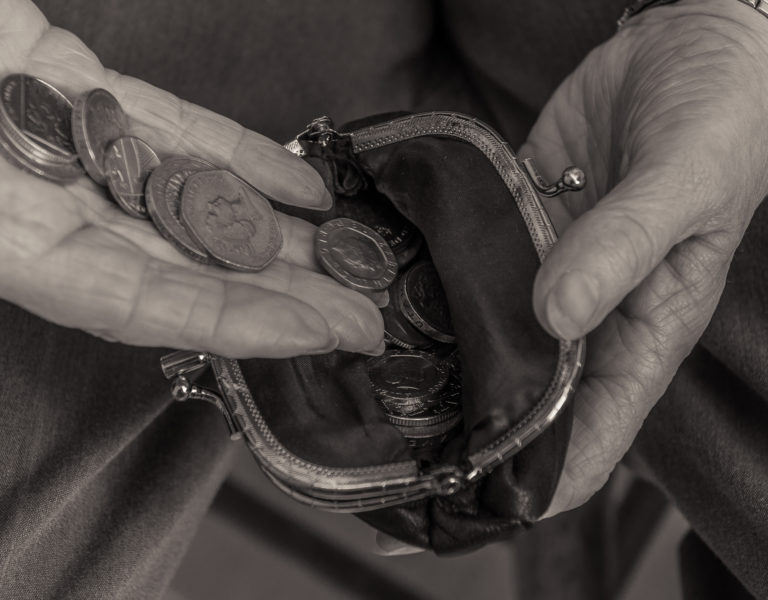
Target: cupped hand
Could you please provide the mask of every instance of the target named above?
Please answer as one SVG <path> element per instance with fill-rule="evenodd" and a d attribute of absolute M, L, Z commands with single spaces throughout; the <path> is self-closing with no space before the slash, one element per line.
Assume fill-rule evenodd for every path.
<path fill-rule="evenodd" d="M 547 204 L 561 236 L 542 266 L 535 282 L 533 303 L 539 321 L 553 336 L 572 340 L 589 333 L 584 375 L 576 395 L 574 429 L 561 480 L 546 517 L 580 505 L 600 488 L 632 442 L 643 421 L 709 323 L 725 282 L 731 258 L 755 209 L 768 190 L 768 119 L 768 19 L 738 1 L 696 0 L 650 9 L 631 19 L 617 35 L 592 52 L 551 98 L 520 154 L 535 157 L 542 171 L 554 180 L 565 165 L 575 164 L 587 171 L 589 182 L 586 191 Z"/>
<path fill-rule="evenodd" d="M 261 273 L 237 273 L 219 267 L 198 264 L 181 255 L 146 222 L 129 217 L 107 199 L 106 192 L 84 176 L 68 186 L 51 183 L 21 171 L 0 157 L 0 296 L 52 322 L 90 332 L 103 338 L 135 345 L 207 350 L 231 357 L 282 357 L 341 349 L 371 353 L 381 351 L 383 328 L 379 311 L 370 300 L 319 273 L 313 254 L 314 227 L 305 221 L 279 214 L 284 243 L 278 258 Z M 131 133 L 145 139 L 161 157 L 173 154 L 200 156 L 241 176 L 268 195 L 285 203 L 324 209 L 332 202 L 316 172 L 276 143 L 233 122 L 137 80 L 106 70 L 76 36 L 49 25 L 35 6 L 27 0 L 0 0 L 0 76 L 21 71 L 41 78 L 71 97 L 98 86 L 113 92 L 131 119 Z"/>

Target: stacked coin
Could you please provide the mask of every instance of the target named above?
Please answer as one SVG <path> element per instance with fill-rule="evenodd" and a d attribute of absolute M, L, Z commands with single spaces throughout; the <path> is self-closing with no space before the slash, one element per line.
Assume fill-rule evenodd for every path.
<path fill-rule="evenodd" d="M 56 89 L 41 80 L 22 74 L 15 74 L 5 77 L 0 83 L 0 152 L 11 163 L 36 175 L 61 183 L 68 183 L 78 178 L 83 172 L 73 143 L 71 123 L 72 105 L 68 99 Z"/>
<path fill-rule="evenodd" d="M 316 239 L 316 251 L 319 262 L 329 274 L 345 285 L 364 293 L 388 288 L 390 301 L 382 310 L 388 349 L 383 355 L 370 359 L 368 372 L 375 397 L 388 419 L 403 435 L 414 450 L 436 451 L 457 432 L 462 420 L 460 363 L 447 301 L 436 270 L 422 245 L 419 231 L 392 207 L 373 208 L 365 203 L 343 198 L 337 200 L 336 213 L 366 218 L 366 224 L 345 217 L 337 218 L 320 225 Z M 408 264 L 420 253 L 422 257 L 408 268 Z"/>
<path fill-rule="evenodd" d="M 94 89 L 78 97 L 73 104 L 60 92 L 40 79 L 23 74 L 12 74 L 0 81 L 0 151 L 11 163 L 32 173 L 53 181 L 70 183 L 86 172 L 97 184 L 108 187 L 111 197 L 124 212 L 132 217 L 151 220 L 162 235 L 186 256 L 203 263 L 214 263 L 234 270 L 258 271 L 266 267 L 277 255 L 282 245 L 282 236 L 277 218 L 268 200 L 254 188 L 232 173 L 199 158 L 176 156 L 161 161 L 151 147 L 141 139 L 130 135 L 128 118 L 116 98 L 106 90 Z"/>

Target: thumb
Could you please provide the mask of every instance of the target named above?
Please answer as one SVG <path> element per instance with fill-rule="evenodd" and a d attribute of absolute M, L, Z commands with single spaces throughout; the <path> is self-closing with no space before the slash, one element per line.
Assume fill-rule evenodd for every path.
<path fill-rule="evenodd" d="M 586 212 L 570 225 L 544 261 L 535 281 L 533 297 L 535 313 L 543 327 L 556 337 L 571 340 L 581 337 L 596 327 L 662 260 L 674 245 L 690 236 L 707 217 L 706 212 L 712 201 L 700 197 L 713 187 L 699 183 L 687 186 L 671 168 L 648 168 L 634 170 L 592 209 Z"/>

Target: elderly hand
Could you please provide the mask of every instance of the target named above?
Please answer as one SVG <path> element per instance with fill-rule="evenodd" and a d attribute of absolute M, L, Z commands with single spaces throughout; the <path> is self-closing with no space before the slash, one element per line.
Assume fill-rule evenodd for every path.
<path fill-rule="evenodd" d="M 305 221 L 279 215 L 285 244 L 276 261 L 259 274 L 241 273 L 195 263 L 178 253 L 147 222 L 128 217 L 106 198 L 105 192 L 85 177 L 66 187 L 24 173 L 0 157 L 0 296 L 55 323 L 88 331 L 103 338 L 136 345 L 206 350 L 232 357 L 282 357 L 341 349 L 374 353 L 382 349 L 383 327 L 379 311 L 370 300 L 319 273 L 313 254 L 314 227 Z M 100 86 L 116 95 L 131 119 L 131 132 L 147 141 L 160 155 L 183 154 L 198 156 L 230 169 L 266 193 L 286 203 L 318 208 L 327 207 L 331 201 L 319 177 L 309 166 L 273 142 L 230 121 L 141 82 L 104 69 L 94 55 L 73 35 L 49 25 L 41 13 L 28 0 L 0 0 L 0 75 L 23 71 L 49 82 L 71 97 Z"/>
<path fill-rule="evenodd" d="M 736 0 L 695 0 L 650 9 L 631 19 L 620 33 L 594 51 L 560 87 L 544 110 L 520 154 L 535 157 L 544 173 L 554 180 L 564 165 L 577 164 L 587 171 L 590 183 L 584 192 L 547 205 L 562 235 L 537 274 L 533 301 L 540 323 L 555 336 L 571 340 L 589 333 L 584 375 L 575 399 L 575 424 L 563 474 L 547 516 L 576 507 L 598 490 L 631 444 L 645 418 L 709 323 L 724 285 L 730 261 L 756 207 L 768 190 L 768 119 L 768 18 Z"/>

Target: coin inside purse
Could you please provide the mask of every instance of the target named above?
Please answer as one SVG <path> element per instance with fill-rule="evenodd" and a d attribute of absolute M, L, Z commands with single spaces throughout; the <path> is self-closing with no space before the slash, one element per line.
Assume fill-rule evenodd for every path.
<path fill-rule="evenodd" d="M 460 363 L 462 422 L 454 436 L 426 452 L 404 436 L 380 404 L 370 375 L 371 357 L 339 351 L 324 355 L 291 359 L 233 361 L 210 356 L 226 407 L 262 468 L 279 487 L 299 500 L 325 509 L 357 512 L 372 525 L 403 540 L 441 552 L 465 548 L 504 537 L 536 520 L 546 510 L 560 475 L 571 428 L 570 402 L 583 361 L 584 343 L 553 340 L 539 325 L 532 310 L 532 285 L 541 260 L 556 238 L 538 194 L 549 187 L 521 163 L 491 129 L 476 120 L 451 113 L 427 113 L 351 124 L 338 132 L 327 125 L 299 136 L 294 148 L 321 173 L 337 202 L 325 213 L 280 206 L 276 208 L 319 224 L 367 206 L 383 212 L 394 210 L 424 237 L 410 260 L 427 260 L 434 264 L 447 298 L 457 349 L 449 358 Z"/>

